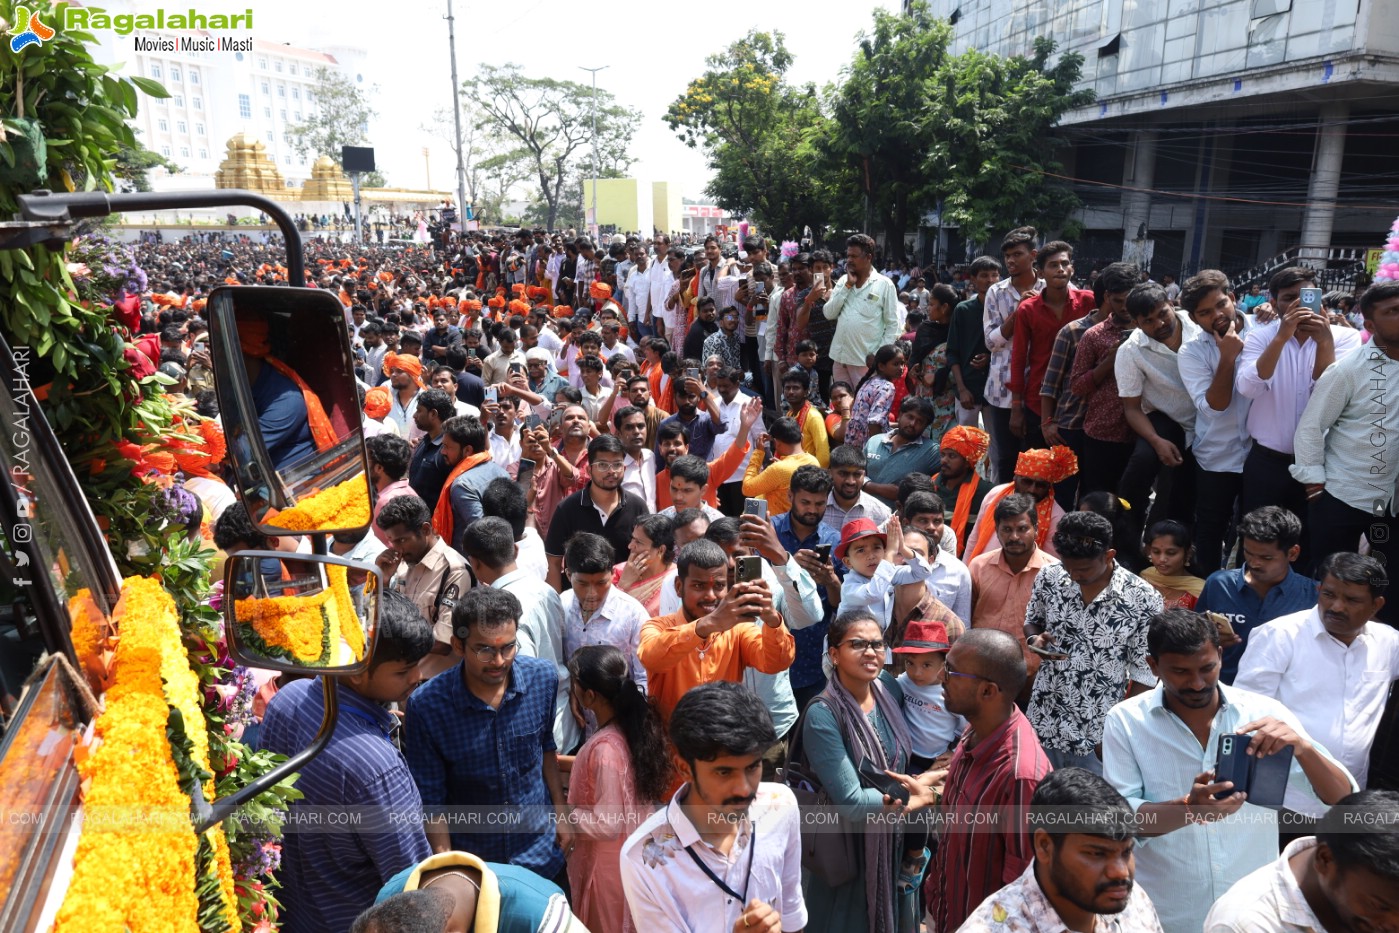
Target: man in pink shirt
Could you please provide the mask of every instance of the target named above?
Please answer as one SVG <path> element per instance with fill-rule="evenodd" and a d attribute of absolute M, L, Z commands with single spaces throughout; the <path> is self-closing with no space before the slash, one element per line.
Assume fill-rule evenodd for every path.
<path fill-rule="evenodd" d="M 409 443 L 398 435 L 380 434 L 366 439 L 369 475 L 375 490 L 375 503 L 372 518 L 376 518 L 386 503 L 399 496 L 415 494 L 407 478 L 407 473 L 412 454 Z M 371 527 L 376 537 L 388 548 L 389 544 L 386 532 L 371 520 Z"/>

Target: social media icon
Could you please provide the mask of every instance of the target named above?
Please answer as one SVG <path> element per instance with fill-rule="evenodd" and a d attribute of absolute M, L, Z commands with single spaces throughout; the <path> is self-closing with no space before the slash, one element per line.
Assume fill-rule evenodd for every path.
<path fill-rule="evenodd" d="M 30 559 L 27 553 L 23 551 L 17 551 L 15 554 L 15 563 L 18 568 L 24 568 L 30 566 Z"/>
<path fill-rule="evenodd" d="M 28 518 L 32 517 L 32 501 L 24 497 L 19 497 L 17 505 L 17 515 L 21 518 Z"/>
<path fill-rule="evenodd" d="M 32 527 L 24 523 L 17 523 L 12 530 L 12 537 L 14 541 L 22 543 L 32 540 Z"/>

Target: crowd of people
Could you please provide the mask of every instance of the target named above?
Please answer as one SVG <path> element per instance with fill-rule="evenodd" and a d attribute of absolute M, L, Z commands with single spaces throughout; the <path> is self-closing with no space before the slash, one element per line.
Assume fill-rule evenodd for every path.
<path fill-rule="evenodd" d="M 1313 269 L 1289 266 L 1245 297 L 1217 270 L 1159 283 L 1122 261 L 1077 277 L 1072 245 L 1020 228 L 961 270 L 876 269 L 876 241 L 856 234 L 841 249 L 710 237 L 693 250 L 662 235 L 603 240 L 531 229 L 387 249 L 310 241 L 308 284 L 339 296 L 360 386 L 373 505 L 372 527 L 330 545 L 383 573 L 377 646 L 368 671 L 339 681 L 341 716 L 330 746 L 301 770 L 299 807 L 352 807 L 400 815 L 391 829 L 337 833 L 288 831 L 282 851 L 283 928 L 292 933 L 505 930 L 870 931 L 960 930 L 1391 931 L 1399 928 L 1399 727 L 1383 716 L 1399 666 L 1395 603 L 1385 601 L 1399 509 L 1399 282 L 1315 301 Z M 285 261 L 268 245 L 173 242 L 138 247 L 152 288 L 140 297 L 150 361 L 216 419 L 202 305 L 217 284 L 287 285 Z M 321 719 L 320 687 L 299 681 L 272 687 L 258 735 L 262 747 L 289 755 L 309 743 Z M 1215 770 L 1222 739 L 1235 736 L 1257 761 L 1282 756 L 1286 800 L 1264 807 Z M 268 544 L 213 470 L 196 487 L 225 553 Z"/>

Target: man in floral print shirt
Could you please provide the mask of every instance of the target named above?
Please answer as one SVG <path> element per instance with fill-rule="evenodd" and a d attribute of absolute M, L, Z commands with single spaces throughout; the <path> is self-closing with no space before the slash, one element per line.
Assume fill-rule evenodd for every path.
<path fill-rule="evenodd" d="M 1051 933 L 1091 929 L 1097 933 L 1161 933 L 1162 927 L 1149 896 L 1134 883 L 1135 814 L 1127 801 L 1102 778 L 1077 767 L 1052 771 L 1038 784 L 1031 802 L 1034 860 L 1020 877 L 984 900 L 960 928 L 960 933 Z"/>
<path fill-rule="evenodd" d="M 1147 631 L 1151 618 L 1163 610 L 1162 598 L 1154 588 L 1114 562 L 1112 523 L 1096 513 L 1078 512 L 1065 515 L 1054 533 L 1054 543 L 1061 563 L 1044 568 L 1035 580 L 1026 614 L 1025 632 L 1030 645 L 1069 656 L 1062 660 L 1045 659 L 1035 679 L 1027 714 L 1051 763 L 1057 768 L 1074 766 L 1102 774 L 1102 764 L 1097 750 L 1108 710 L 1127 694 L 1141 692 L 1155 686 L 1156 679 L 1146 663 Z"/>

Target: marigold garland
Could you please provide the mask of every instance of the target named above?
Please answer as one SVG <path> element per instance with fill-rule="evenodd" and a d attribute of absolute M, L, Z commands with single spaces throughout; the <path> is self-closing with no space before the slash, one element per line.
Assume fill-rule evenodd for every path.
<path fill-rule="evenodd" d="M 70 636 L 79 664 L 91 683 L 102 685 L 106 683 L 108 671 L 101 655 L 106 620 L 87 588 L 81 588 L 68 602 L 68 613 L 71 621 Z"/>
<path fill-rule="evenodd" d="M 356 658 L 362 657 L 364 650 L 363 631 L 349 590 L 346 567 L 337 565 L 326 565 L 328 586 L 319 593 L 303 596 L 255 597 L 235 601 L 235 616 L 252 646 L 268 655 L 306 664 L 322 666 L 337 663 L 334 658 L 342 639 Z"/>
<path fill-rule="evenodd" d="M 197 930 L 198 901 L 194 886 L 197 840 L 189 824 L 190 801 L 182 791 L 166 732 L 170 704 L 160 675 L 180 664 L 190 674 L 172 602 L 153 580 L 127 579 L 117 613 L 120 635 L 115 652 L 113 685 L 106 695 L 106 707 L 93 726 L 103 742 L 79 767 L 80 776 L 90 783 L 84 798 L 85 821 L 75 857 L 73 878 L 54 924 L 59 933 L 67 929 L 89 933 L 138 933 Z M 192 739 L 202 738 L 207 757 L 207 737 L 201 728 L 190 728 Z M 203 723 L 203 713 L 196 701 L 192 723 Z"/>
<path fill-rule="evenodd" d="M 275 522 L 276 526 L 292 531 L 315 531 L 327 529 L 344 529 L 364 527 L 369 523 L 371 514 L 367 485 L 363 476 L 359 476 L 301 498 L 296 505 L 267 518 L 268 523 Z"/>

